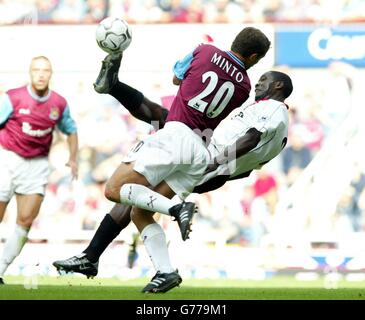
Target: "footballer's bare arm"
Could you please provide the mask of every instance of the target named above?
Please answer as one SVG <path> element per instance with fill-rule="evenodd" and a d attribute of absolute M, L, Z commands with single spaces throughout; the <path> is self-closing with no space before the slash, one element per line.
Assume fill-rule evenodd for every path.
<path fill-rule="evenodd" d="M 224 151 L 216 156 L 213 160 L 211 164 L 209 164 L 207 168 L 205 173 L 213 171 L 217 169 L 219 165 L 227 163 L 244 155 L 257 146 L 260 140 L 262 133 L 255 128 L 250 128 L 245 135 L 236 140 L 236 142 L 231 145 L 226 147 Z"/>

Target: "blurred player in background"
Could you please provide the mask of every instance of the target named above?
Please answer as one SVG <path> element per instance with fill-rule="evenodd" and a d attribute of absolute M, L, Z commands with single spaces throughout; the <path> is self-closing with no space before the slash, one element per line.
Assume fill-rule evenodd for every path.
<path fill-rule="evenodd" d="M 1 98 L 0 105 L 0 220 L 1 222 L 9 202 L 15 193 L 17 204 L 17 214 L 15 230 L 6 241 L 0 261 L 0 283 L 4 285 L 3 276 L 7 268 L 20 253 L 25 243 L 32 224 L 39 212 L 44 197 L 49 175 L 48 156 L 52 141 L 53 133 L 56 127 L 63 133 L 67 135 L 67 139 L 70 155 L 66 165 L 70 167 L 73 178 L 77 178 L 78 168 L 77 162 L 78 144 L 78 138 L 76 125 L 70 114 L 70 110 L 66 100 L 48 87 L 52 74 L 52 68 L 50 60 L 43 55 L 32 58 L 29 71 L 31 84 L 10 90 Z"/>
<path fill-rule="evenodd" d="M 182 200 L 191 192 L 206 168 L 209 155 L 205 145 L 205 140 L 209 140 L 213 130 L 232 110 L 239 107 L 248 99 L 251 87 L 250 81 L 246 71 L 265 56 L 270 46 L 270 41 L 260 30 L 247 26 L 236 36 L 228 52 L 211 45 L 200 45 L 183 59 L 175 63 L 173 83 L 180 86 L 168 114 L 165 126 L 139 143 L 123 160 L 122 164 L 116 169 L 106 184 L 105 196 L 113 202 L 133 205 L 132 220 L 141 234 L 144 244 L 157 272 L 152 281 L 141 291 L 146 292 L 168 290 L 182 282 L 181 278 L 170 262 L 164 232 L 160 225 L 154 221 L 153 215 L 156 211 L 176 218 L 184 241 L 188 238 L 192 217 L 196 210 L 194 202 L 185 202 L 172 206 L 170 200 L 176 193 Z M 174 179 L 174 184 L 160 184 L 169 176 L 179 172 L 179 179 Z M 104 82 L 101 77 L 97 79 L 95 88 L 99 89 Z"/>

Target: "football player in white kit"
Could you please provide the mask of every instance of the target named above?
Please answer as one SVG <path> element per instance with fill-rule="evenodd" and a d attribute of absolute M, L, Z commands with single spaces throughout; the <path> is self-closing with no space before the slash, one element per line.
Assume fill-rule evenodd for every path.
<path fill-rule="evenodd" d="M 211 154 L 211 161 L 200 181 L 195 187 L 193 192 L 200 193 L 211 191 L 217 189 L 227 181 L 247 177 L 253 169 L 258 169 L 279 154 L 287 142 L 288 122 L 288 108 L 284 101 L 291 93 L 293 89 L 290 77 L 282 72 L 270 71 L 261 76 L 255 87 L 255 102 L 247 106 L 243 106 L 235 110 L 215 129 L 208 148 Z M 79 255 L 67 259 L 54 262 L 54 266 L 60 270 L 78 272 L 90 276 L 95 276 L 98 271 L 98 262 L 99 258 L 108 245 L 130 222 L 130 216 L 131 206 L 116 204 L 109 215 L 105 217 L 87 248 Z M 168 188 L 172 183 L 176 189 L 179 184 L 179 172 L 166 178 L 164 182 Z M 147 285 L 153 288 L 147 292 L 161 292 L 159 284 L 153 280 Z M 128 101 L 117 99 L 129 110 L 133 108 L 142 111 L 142 107 L 128 105 Z M 145 108 L 150 102 L 144 97 L 140 104 Z M 144 120 L 149 117 L 144 115 L 140 117 Z M 175 203 L 171 200 L 167 200 L 171 202 L 171 206 Z M 131 92 L 129 88 L 125 95 Z M 156 103 L 152 107 L 156 109 Z M 172 285 L 168 290 L 176 285 Z"/>

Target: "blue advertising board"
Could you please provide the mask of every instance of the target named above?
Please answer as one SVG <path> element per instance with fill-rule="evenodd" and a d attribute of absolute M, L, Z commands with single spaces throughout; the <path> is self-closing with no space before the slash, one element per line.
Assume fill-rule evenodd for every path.
<path fill-rule="evenodd" d="M 354 26 L 338 27 L 334 28 L 329 26 L 310 27 L 278 28 L 275 33 L 275 65 L 287 65 L 293 67 L 326 67 L 330 63 L 334 61 L 343 61 L 359 67 L 365 67 L 365 25 L 352 25 Z"/>

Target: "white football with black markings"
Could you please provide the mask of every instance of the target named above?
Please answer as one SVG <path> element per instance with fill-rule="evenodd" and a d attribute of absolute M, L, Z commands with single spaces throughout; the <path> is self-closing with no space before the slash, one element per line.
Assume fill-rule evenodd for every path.
<path fill-rule="evenodd" d="M 102 20 L 98 25 L 96 31 L 96 39 L 97 43 L 101 49 L 109 53 L 115 53 L 122 52 L 127 49 L 131 42 L 132 38 L 132 34 L 131 29 L 128 23 L 124 20 L 120 18 L 113 17 L 109 17 Z"/>

